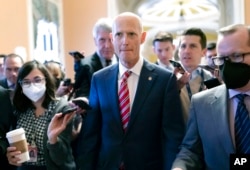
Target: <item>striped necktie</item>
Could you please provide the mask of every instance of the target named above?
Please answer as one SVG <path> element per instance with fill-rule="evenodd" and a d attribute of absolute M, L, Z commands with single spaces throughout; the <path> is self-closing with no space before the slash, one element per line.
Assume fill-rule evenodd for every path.
<path fill-rule="evenodd" d="M 248 154 L 250 154 L 250 121 L 249 114 L 244 103 L 244 98 L 248 95 L 241 94 L 236 95 L 236 97 L 238 100 L 238 104 L 236 112 L 235 121 L 235 133 L 236 151 L 237 153 Z"/>
<path fill-rule="evenodd" d="M 118 93 L 119 99 L 120 114 L 121 114 L 122 123 L 124 131 L 126 131 L 127 126 L 129 121 L 130 113 L 130 104 L 129 91 L 127 83 L 127 80 L 131 73 L 130 71 L 127 71 L 123 74 L 121 83 L 120 88 Z"/>

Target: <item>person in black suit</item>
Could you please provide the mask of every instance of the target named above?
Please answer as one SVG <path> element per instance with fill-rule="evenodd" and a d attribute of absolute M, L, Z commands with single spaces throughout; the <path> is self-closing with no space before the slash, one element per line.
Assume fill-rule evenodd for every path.
<path fill-rule="evenodd" d="M 0 86 L 1 86 L 7 89 L 14 89 L 16 85 L 17 75 L 19 70 L 23 64 L 24 62 L 21 56 L 20 56 L 16 54 L 12 53 L 8 55 L 7 55 L 4 60 L 4 70 L 5 78 L 1 80 L 0 81 Z"/>
<path fill-rule="evenodd" d="M 89 95 L 91 80 L 93 73 L 109 65 L 113 64 L 117 62 L 117 58 L 114 54 L 114 50 L 113 45 L 111 41 L 110 34 L 112 30 L 112 22 L 110 18 L 100 18 L 96 23 L 94 26 L 93 30 L 93 34 L 94 40 L 96 47 L 96 52 L 93 54 L 81 60 L 80 71 L 80 73 L 76 75 L 75 79 L 75 83 L 74 87 L 75 91 L 75 97 L 88 97 Z"/>
<path fill-rule="evenodd" d="M 116 54 L 119 56 L 119 63 L 108 67 L 94 73 L 92 80 L 89 100 L 91 109 L 87 114 L 80 136 L 78 147 L 78 156 L 77 161 L 80 165 L 80 169 L 92 170 L 96 169 L 103 170 L 116 170 L 120 169 L 133 170 L 169 170 L 175 157 L 179 150 L 178 148 L 184 135 L 185 126 L 183 120 L 180 100 L 175 75 L 167 70 L 145 60 L 140 54 L 140 46 L 145 40 L 146 36 L 146 32 L 143 33 L 141 19 L 136 15 L 128 11 L 117 16 L 114 21 L 112 31 L 112 38 Z M 119 101 L 118 91 L 122 89 L 120 85 L 124 78 L 124 73 L 128 71 L 130 75 L 127 80 L 129 95 L 129 101 L 124 109 Z M 126 108 L 130 108 L 123 117 L 121 114 Z"/>
<path fill-rule="evenodd" d="M 14 122 L 13 110 L 12 103 L 11 103 L 9 91 L 0 86 L 0 104 L 1 102 L 0 109 L 0 165 L 1 169 L 12 170 L 16 167 L 9 165 L 6 155 L 6 150 L 9 144 L 6 138 L 6 133 L 9 131 L 15 126 Z"/>

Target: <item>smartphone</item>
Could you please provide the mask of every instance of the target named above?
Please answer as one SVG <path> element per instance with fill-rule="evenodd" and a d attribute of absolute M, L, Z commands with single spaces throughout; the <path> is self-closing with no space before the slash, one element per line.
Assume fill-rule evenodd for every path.
<path fill-rule="evenodd" d="M 68 114 L 77 110 L 77 107 L 68 106 L 64 107 L 64 109 L 62 111 L 62 113 L 63 115 Z"/>
<path fill-rule="evenodd" d="M 185 73 L 185 70 L 179 62 L 173 60 L 169 60 L 170 63 L 175 67 L 179 68 L 180 69 L 180 73 L 183 74 Z"/>
<path fill-rule="evenodd" d="M 204 81 L 204 83 L 208 89 L 215 87 L 221 84 L 219 80 L 216 78 L 211 78 L 211 79 Z"/>
<path fill-rule="evenodd" d="M 214 70 L 214 68 L 213 68 L 208 65 L 199 65 L 199 67 L 200 67 L 211 72 L 215 71 Z"/>
<path fill-rule="evenodd" d="M 74 100 L 73 98 L 72 102 L 81 108 L 81 109 L 90 110 L 91 108 L 89 104 L 83 100 L 78 99 L 80 100 Z"/>
<path fill-rule="evenodd" d="M 63 86 L 70 86 L 71 84 L 71 79 L 70 78 L 66 78 L 63 83 Z"/>
<path fill-rule="evenodd" d="M 70 51 L 69 54 L 75 58 L 77 58 L 81 59 L 85 58 L 84 54 L 83 56 L 79 51 Z"/>

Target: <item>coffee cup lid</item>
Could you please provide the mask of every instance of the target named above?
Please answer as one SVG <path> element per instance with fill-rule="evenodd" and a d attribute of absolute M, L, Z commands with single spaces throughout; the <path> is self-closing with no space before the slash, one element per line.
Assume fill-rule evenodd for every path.
<path fill-rule="evenodd" d="M 24 129 L 22 128 L 18 128 L 20 129 L 16 129 L 11 131 L 6 134 L 7 139 L 8 138 L 11 137 L 25 133 Z"/>

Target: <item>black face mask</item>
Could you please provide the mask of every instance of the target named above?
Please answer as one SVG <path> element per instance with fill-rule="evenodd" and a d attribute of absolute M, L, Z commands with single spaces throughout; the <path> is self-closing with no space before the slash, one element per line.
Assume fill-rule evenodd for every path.
<path fill-rule="evenodd" d="M 220 70 L 222 73 L 222 77 L 225 84 L 228 89 L 235 89 L 240 88 L 244 86 L 249 82 L 250 78 L 250 67 L 248 64 L 242 63 L 233 63 L 229 61 L 225 61 L 224 65 L 220 66 Z"/>

